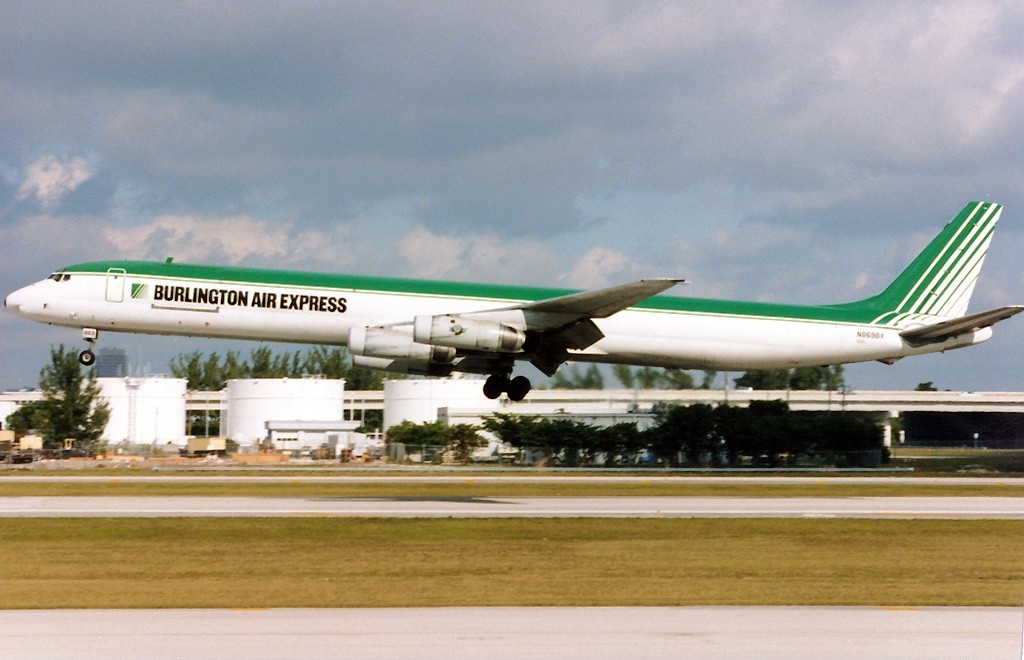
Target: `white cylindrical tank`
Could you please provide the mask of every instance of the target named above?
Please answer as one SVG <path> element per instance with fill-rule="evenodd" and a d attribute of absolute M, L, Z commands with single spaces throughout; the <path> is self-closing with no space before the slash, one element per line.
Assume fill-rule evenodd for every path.
<path fill-rule="evenodd" d="M 167 444 L 184 445 L 186 441 L 185 425 L 186 421 L 185 407 L 186 379 L 158 377 L 136 378 L 96 378 L 101 390 L 100 395 L 110 406 L 110 417 L 102 439 L 110 443 L 149 444 Z"/>
<path fill-rule="evenodd" d="M 438 409 L 444 407 L 461 411 L 478 411 L 482 414 L 494 412 L 501 407 L 499 400 L 487 399 L 482 392 L 483 379 L 421 379 L 389 380 L 384 382 L 384 409 L 383 426 L 385 430 L 406 420 L 416 423 L 434 422 L 438 420 Z"/>
<path fill-rule="evenodd" d="M 21 406 L 17 403 L 9 401 L 0 401 L 0 429 L 7 429 L 7 417 L 16 411 Z"/>
<path fill-rule="evenodd" d="M 343 419 L 344 380 L 320 378 L 236 379 L 227 381 L 227 404 L 225 436 L 245 446 L 260 444 L 267 436 L 266 421 L 339 421 Z"/>

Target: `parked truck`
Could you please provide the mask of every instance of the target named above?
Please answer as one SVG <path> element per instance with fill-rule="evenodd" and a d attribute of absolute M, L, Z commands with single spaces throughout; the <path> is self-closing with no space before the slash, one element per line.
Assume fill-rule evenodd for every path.
<path fill-rule="evenodd" d="M 226 456 L 226 439 L 219 437 L 201 437 L 199 438 L 189 438 L 187 446 L 181 453 L 185 456 L 193 457 L 213 455 Z"/>

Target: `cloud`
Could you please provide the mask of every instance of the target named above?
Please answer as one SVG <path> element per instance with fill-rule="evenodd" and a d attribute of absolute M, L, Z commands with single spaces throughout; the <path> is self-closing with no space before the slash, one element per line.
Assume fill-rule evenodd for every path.
<path fill-rule="evenodd" d="M 986 266 L 982 291 L 1012 303 L 1021 235 L 1007 235 L 1024 209 L 1024 59 L 1020 50 L 1024 4 L 1010 0 L 942 0 L 933 3 L 681 2 L 629 3 L 403 3 L 357 0 L 339 5 L 300 3 L 170 5 L 113 1 L 56 13 L 40 2 L 19 6 L 17 21 L 0 21 L 0 42 L 13 44 L 1 70 L 0 183 L 10 204 L 0 208 L 0 228 L 30 224 L 5 253 L 34 272 L 57 260 L 126 256 L 190 260 L 587 288 L 641 277 L 682 276 L 693 283 L 674 292 L 703 297 L 833 302 L 876 290 L 969 199 L 991 198 L 1007 205 L 995 247 L 1009 256 Z M 9 267 L 0 281 L 21 286 L 23 273 Z M 23 167 L 43 154 L 69 154 L 38 161 L 29 175 Z"/>
<path fill-rule="evenodd" d="M 160 260 L 172 256 L 181 261 L 227 263 L 233 265 L 244 262 L 293 264 L 302 263 L 346 264 L 351 262 L 352 252 L 332 247 L 346 244 L 347 228 L 338 224 L 332 230 L 299 229 L 291 221 L 261 220 L 245 215 L 219 217 L 200 214 L 177 215 L 160 216 L 145 224 L 129 228 L 106 227 L 103 232 L 107 240 L 127 258 Z"/>
<path fill-rule="evenodd" d="M 444 279 L 476 280 L 545 286 L 557 284 L 574 288 L 593 289 L 622 283 L 640 276 L 638 265 L 625 253 L 601 247 L 591 248 L 575 261 L 568 272 L 560 270 L 566 259 L 556 255 L 549 245 L 538 241 L 506 240 L 492 234 L 461 235 L 455 236 L 436 233 L 419 224 L 407 232 L 398 245 L 399 254 L 407 263 L 409 276 Z"/>
<path fill-rule="evenodd" d="M 563 280 L 572 287 L 590 289 L 606 287 L 614 283 L 625 283 L 626 278 L 632 278 L 636 269 L 632 267 L 630 259 L 626 254 L 601 247 L 596 247 L 587 251 L 576 263 L 572 270 Z"/>
<path fill-rule="evenodd" d="M 408 276 L 465 280 L 481 280 L 523 283 L 525 279 L 533 283 L 549 284 L 551 273 L 557 261 L 549 247 L 542 243 L 522 240 L 506 241 L 495 235 L 487 234 L 448 236 L 435 233 L 423 226 L 418 225 L 407 232 L 398 243 L 399 254 L 408 264 Z"/>
<path fill-rule="evenodd" d="M 38 159 L 26 168 L 26 177 L 17 191 L 17 200 L 23 200 L 34 196 L 46 208 L 55 206 L 67 195 L 93 176 L 88 163 L 83 157 L 75 157 L 65 160 L 51 154 Z"/>
<path fill-rule="evenodd" d="M 94 217 L 85 215 L 60 215 L 44 213 L 25 217 L 13 223 L 0 223 L 0 261 L 4 266 L 0 281 L 0 296 L 16 287 L 23 286 L 34 278 L 38 279 L 56 268 L 73 261 L 83 261 L 108 257 L 109 245 L 101 239 L 97 241 L 97 235 L 102 236 L 103 222 Z"/>

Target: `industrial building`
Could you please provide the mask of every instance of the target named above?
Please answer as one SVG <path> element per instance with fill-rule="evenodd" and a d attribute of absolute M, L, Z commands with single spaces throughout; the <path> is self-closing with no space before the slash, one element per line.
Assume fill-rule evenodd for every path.
<path fill-rule="evenodd" d="M 102 394 L 112 411 L 103 440 L 112 445 L 187 446 L 186 415 L 202 414 L 220 419 L 219 434 L 237 443 L 241 452 L 256 452 L 262 446 L 290 452 L 304 452 L 325 445 L 358 457 L 380 441 L 380 432 L 403 421 L 477 424 L 495 412 L 565 417 L 600 426 L 632 421 L 642 427 L 653 422 L 652 407 L 658 403 L 689 405 L 694 403 L 747 405 L 752 401 L 784 400 L 794 410 L 852 412 L 884 422 L 886 444 L 933 444 L 990 447 L 1024 447 L 1024 392 L 817 391 L 809 390 L 534 390 L 521 402 L 483 397 L 476 378 L 387 380 L 383 391 L 345 391 L 344 381 L 317 377 L 231 380 L 222 392 L 187 391 L 184 379 L 154 376 L 97 378 Z M 19 406 L 43 398 L 39 391 L 0 392 L 0 423 Z M 355 433 L 367 411 L 382 411 L 383 426 L 377 434 Z M 890 421 L 903 416 L 908 436 L 892 433 Z M 945 431 L 939 438 L 935 419 Z M 926 426 L 918 420 L 933 420 Z"/>
<path fill-rule="evenodd" d="M 362 455 L 366 442 L 366 437 L 354 432 L 360 423 L 345 419 L 344 402 L 344 380 L 317 378 L 281 379 L 234 379 L 227 382 L 226 393 L 227 399 L 225 436 L 235 441 L 243 448 L 268 444 L 280 451 L 307 451 L 325 444 L 332 448 L 346 449 Z"/>

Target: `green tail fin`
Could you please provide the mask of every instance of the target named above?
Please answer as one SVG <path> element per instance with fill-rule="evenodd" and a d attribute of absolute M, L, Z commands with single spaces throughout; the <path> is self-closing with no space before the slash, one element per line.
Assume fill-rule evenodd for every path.
<path fill-rule="evenodd" d="M 849 305 L 876 311 L 875 323 L 901 327 L 921 317 L 957 318 L 966 314 L 967 308 L 1002 209 L 1001 205 L 985 202 L 970 202 L 883 292 L 871 298 Z"/>

